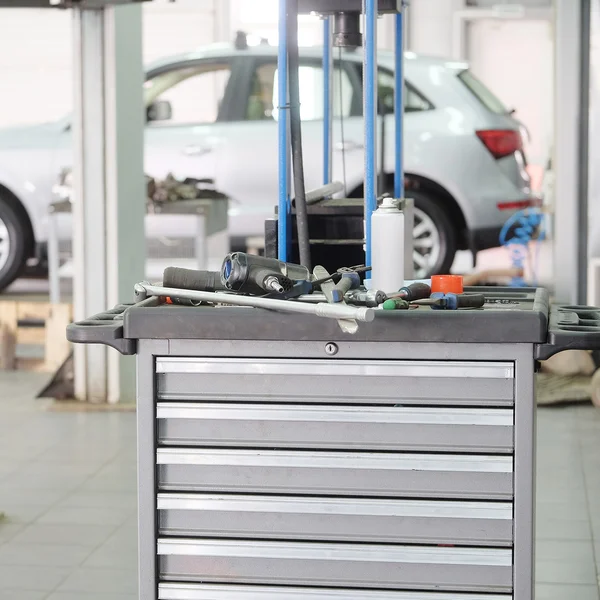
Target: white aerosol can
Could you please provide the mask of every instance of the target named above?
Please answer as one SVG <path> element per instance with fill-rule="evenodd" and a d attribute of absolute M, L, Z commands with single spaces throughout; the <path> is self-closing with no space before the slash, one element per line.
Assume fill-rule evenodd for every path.
<path fill-rule="evenodd" d="M 399 209 L 398 201 L 386 196 L 378 208 L 372 215 L 371 226 L 371 251 L 372 265 L 370 288 L 388 293 L 398 291 L 404 284 L 405 245 L 404 240 L 404 213 Z"/>

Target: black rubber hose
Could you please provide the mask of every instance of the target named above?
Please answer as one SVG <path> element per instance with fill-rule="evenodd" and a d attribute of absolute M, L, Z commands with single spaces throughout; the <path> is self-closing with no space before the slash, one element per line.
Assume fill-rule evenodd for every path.
<path fill-rule="evenodd" d="M 311 270 L 310 242 L 304 173 L 302 142 L 299 79 L 298 15 L 298 0 L 288 0 L 286 17 L 287 31 L 287 41 L 290 107 L 290 130 L 296 217 L 300 264 Z"/>

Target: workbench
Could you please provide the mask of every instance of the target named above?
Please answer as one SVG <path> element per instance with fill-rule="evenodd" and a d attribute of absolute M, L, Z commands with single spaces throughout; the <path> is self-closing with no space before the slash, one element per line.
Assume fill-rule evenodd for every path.
<path fill-rule="evenodd" d="M 146 238 L 153 238 L 163 237 L 164 227 L 160 226 L 160 221 L 173 216 L 194 218 L 195 226 L 191 235 L 194 239 L 194 255 L 195 260 L 192 268 L 203 269 L 208 269 L 208 237 L 221 232 L 227 232 L 228 224 L 228 200 L 224 198 L 200 198 L 194 199 L 173 201 L 147 206 L 147 213 L 145 219 Z M 72 203 L 66 199 L 52 203 L 49 207 L 48 222 L 48 270 L 50 303 L 55 304 L 60 303 L 60 280 L 73 277 L 74 268 L 71 259 L 61 266 L 60 247 L 60 229 L 58 220 L 61 215 L 70 215 L 72 211 Z M 182 230 L 177 237 L 186 237 L 186 232 Z M 147 276 L 151 265 L 147 264 Z M 179 265 L 184 266 L 180 259 Z M 188 231 L 187 237 L 191 237 Z"/>
<path fill-rule="evenodd" d="M 147 300 L 139 306 L 121 307 L 69 328 L 70 341 L 108 344 L 126 354 L 138 355 L 138 401 L 140 600 L 284 600 L 304 598 L 314 600 L 532 600 L 534 587 L 535 415 L 534 377 L 537 361 L 567 347 L 597 347 L 600 310 L 581 307 L 551 307 L 544 289 L 471 288 L 485 293 L 487 302 L 482 310 L 436 311 L 426 308 L 408 311 L 377 311 L 374 322 L 361 324 L 357 335 L 343 334 L 335 320 L 247 308 L 155 306 Z"/>

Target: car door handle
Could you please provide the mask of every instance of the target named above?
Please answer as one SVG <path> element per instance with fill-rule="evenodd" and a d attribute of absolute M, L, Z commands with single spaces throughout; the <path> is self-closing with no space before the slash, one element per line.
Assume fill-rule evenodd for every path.
<path fill-rule="evenodd" d="M 353 151 L 360 150 L 364 149 L 364 144 L 352 141 L 347 141 L 345 142 L 339 142 L 334 145 L 336 151 Z"/>
<path fill-rule="evenodd" d="M 204 146 L 194 145 L 189 145 L 184 148 L 183 153 L 187 156 L 201 156 L 210 153 L 212 150 L 212 148 Z"/>

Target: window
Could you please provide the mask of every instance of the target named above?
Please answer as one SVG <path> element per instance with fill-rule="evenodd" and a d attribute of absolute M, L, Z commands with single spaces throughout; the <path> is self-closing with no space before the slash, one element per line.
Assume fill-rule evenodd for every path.
<path fill-rule="evenodd" d="M 394 112 L 395 81 L 393 73 L 380 69 L 378 73 L 378 92 L 380 104 L 385 108 L 385 112 L 389 114 Z M 419 112 L 433 109 L 433 105 L 427 100 L 413 87 L 409 84 L 405 83 L 404 88 L 404 102 L 405 112 Z"/>
<path fill-rule="evenodd" d="M 253 76 L 250 94 L 246 112 L 246 120 L 252 120 L 277 119 L 278 108 L 278 72 L 276 63 L 268 63 L 258 67 Z M 314 65 L 301 65 L 299 71 L 301 115 L 303 120 L 316 120 L 323 119 L 323 111 L 324 79 L 322 66 Z M 334 116 L 350 117 L 353 113 L 355 91 L 347 71 L 343 69 L 334 68 Z"/>
<path fill-rule="evenodd" d="M 385 70 L 380 68 L 378 72 L 378 97 L 380 105 L 384 107 L 386 114 L 391 114 L 394 112 L 395 90 L 395 80 L 394 75 L 391 71 Z M 434 109 L 432 104 L 410 84 L 405 81 L 404 90 L 404 102 L 405 112 L 420 112 Z M 357 65 L 357 71 L 362 83 L 362 65 Z"/>
<path fill-rule="evenodd" d="M 457 76 L 470 91 L 487 109 L 496 114 L 508 114 L 508 110 L 500 100 L 469 70 L 464 70 Z"/>
<path fill-rule="evenodd" d="M 231 73 L 229 65 L 211 63 L 168 71 L 160 74 L 145 83 L 145 105 L 149 106 L 153 103 L 159 101 L 168 102 L 171 107 L 171 118 L 165 121 L 158 121 L 153 124 L 179 125 L 188 124 L 208 124 L 213 123 L 217 120 L 221 104 Z"/>

